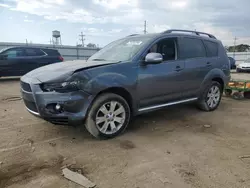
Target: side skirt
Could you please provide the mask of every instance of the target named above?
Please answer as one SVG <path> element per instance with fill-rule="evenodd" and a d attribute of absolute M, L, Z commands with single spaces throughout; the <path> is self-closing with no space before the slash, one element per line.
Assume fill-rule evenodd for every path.
<path fill-rule="evenodd" d="M 157 109 L 169 106 L 173 106 L 172 105 L 184 103 L 198 100 L 198 98 L 189 98 L 191 99 L 187 99 L 173 102 L 161 104 L 160 105 L 156 105 L 147 107 L 141 108 L 137 111 L 142 112 L 143 112 L 145 111 Z"/>

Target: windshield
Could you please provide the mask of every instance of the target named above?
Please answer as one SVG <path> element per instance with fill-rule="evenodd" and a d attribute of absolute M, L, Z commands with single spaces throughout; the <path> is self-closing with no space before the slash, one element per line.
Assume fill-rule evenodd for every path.
<path fill-rule="evenodd" d="M 148 41 L 152 39 L 151 37 L 131 37 L 127 38 L 124 38 L 113 42 L 106 46 L 102 49 L 89 58 L 89 60 L 96 61 L 127 61 L 133 58 L 136 54 Z"/>
<path fill-rule="evenodd" d="M 0 49 L 0 53 L 1 53 L 9 48 L 2 48 L 4 49 Z"/>

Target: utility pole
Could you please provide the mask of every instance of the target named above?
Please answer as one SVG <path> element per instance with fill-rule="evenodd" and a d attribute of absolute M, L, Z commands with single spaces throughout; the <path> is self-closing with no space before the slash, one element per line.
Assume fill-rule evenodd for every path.
<path fill-rule="evenodd" d="M 85 35 L 84 36 L 82 31 L 80 35 L 79 34 L 80 38 L 79 40 L 81 41 L 83 48 L 84 46 L 85 37 L 84 39 Z"/>
<path fill-rule="evenodd" d="M 235 60 L 235 58 L 236 45 L 237 38 L 235 36 L 234 41 L 234 47 L 233 56 Z"/>
<path fill-rule="evenodd" d="M 147 23 L 145 19 L 144 24 L 144 34 L 148 33 L 147 32 Z"/>

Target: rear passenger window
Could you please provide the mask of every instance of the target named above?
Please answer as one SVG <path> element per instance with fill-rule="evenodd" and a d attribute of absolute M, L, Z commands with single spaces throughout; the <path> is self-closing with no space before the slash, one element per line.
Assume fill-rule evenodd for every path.
<path fill-rule="evenodd" d="M 39 49 L 25 49 L 26 55 L 27 56 L 41 56 L 45 55 L 44 52 L 43 52 Z"/>
<path fill-rule="evenodd" d="M 192 38 L 180 38 L 178 42 L 179 50 L 180 55 L 179 56 L 180 59 L 194 58 L 201 57 L 206 57 L 206 53 L 204 45 L 202 41 L 203 40 Z"/>
<path fill-rule="evenodd" d="M 218 45 L 217 43 L 205 40 L 204 42 L 207 50 L 207 56 L 210 57 L 217 57 L 218 55 Z"/>

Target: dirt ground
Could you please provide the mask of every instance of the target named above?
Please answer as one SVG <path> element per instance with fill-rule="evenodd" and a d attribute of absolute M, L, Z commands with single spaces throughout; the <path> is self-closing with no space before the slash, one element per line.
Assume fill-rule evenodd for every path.
<path fill-rule="evenodd" d="M 250 155 L 250 100 L 236 100 L 224 97 L 218 110 L 208 113 L 199 111 L 192 105 L 184 105 L 172 107 L 135 118 L 125 133 L 115 139 L 102 141 L 93 139 L 84 128 L 54 125 L 32 116 L 26 111 L 22 102 L 19 98 L 20 96 L 18 79 L 0 79 L 0 187 L 17 188 L 74 188 L 81 187 L 67 180 L 61 174 L 61 167 L 71 164 L 79 168 L 83 168 L 84 175 L 97 184 L 97 188 L 209 188 L 250 188 L 250 158 L 239 158 L 244 155 Z"/>

